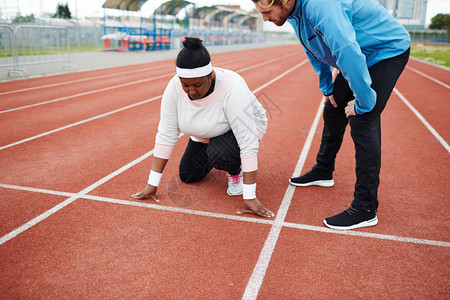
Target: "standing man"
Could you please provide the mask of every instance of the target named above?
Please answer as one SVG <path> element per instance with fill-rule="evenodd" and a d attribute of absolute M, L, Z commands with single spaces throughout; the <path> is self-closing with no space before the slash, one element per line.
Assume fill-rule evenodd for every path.
<path fill-rule="evenodd" d="M 317 186 L 330 187 L 334 185 L 332 174 L 335 168 L 335 159 L 341 145 L 346 126 L 350 123 L 352 138 L 355 146 L 356 170 L 357 179 L 352 203 L 348 209 L 341 213 L 325 219 L 324 224 L 330 228 L 345 230 L 377 225 L 378 221 L 376 214 L 378 203 L 377 195 L 381 162 L 381 137 L 380 116 L 395 85 L 409 58 L 410 38 L 406 30 L 378 3 L 372 0 L 252 0 L 265 21 L 270 21 L 280 27 L 287 21 L 291 24 L 309 59 L 319 78 L 319 87 L 325 97 L 324 126 L 320 148 L 316 159 L 317 163 L 310 171 L 302 176 L 289 179 L 291 184 L 297 186 Z M 333 82 L 331 66 L 338 69 L 339 73 Z"/>

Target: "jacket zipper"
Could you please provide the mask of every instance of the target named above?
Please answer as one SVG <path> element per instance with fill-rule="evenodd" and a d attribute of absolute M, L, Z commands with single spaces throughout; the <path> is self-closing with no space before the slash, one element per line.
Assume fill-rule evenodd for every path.
<path fill-rule="evenodd" d="M 318 61 L 321 62 L 306 46 L 303 41 L 301 33 L 301 20 L 298 16 L 297 18 L 299 22 L 299 26 L 298 29 L 299 33 L 300 41 L 305 49 Z"/>

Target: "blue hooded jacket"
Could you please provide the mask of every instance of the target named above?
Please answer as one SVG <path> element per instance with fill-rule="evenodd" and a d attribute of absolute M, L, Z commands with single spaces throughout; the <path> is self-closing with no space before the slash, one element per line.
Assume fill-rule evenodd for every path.
<path fill-rule="evenodd" d="M 333 93 L 333 86 L 332 75 L 330 66 L 338 68 L 348 83 L 355 96 L 355 110 L 357 114 L 362 114 L 372 110 L 376 102 L 376 93 L 371 87 L 372 82 L 367 68 L 380 61 L 397 56 L 405 52 L 410 46 L 410 38 L 408 33 L 380 4 L 373 0 L 297 0 L 294 8 L 287 20 L 291 24 L 304 48 L 309 59 L 315 71 L 319 77 L 319 87 L 325 96 Z"/>

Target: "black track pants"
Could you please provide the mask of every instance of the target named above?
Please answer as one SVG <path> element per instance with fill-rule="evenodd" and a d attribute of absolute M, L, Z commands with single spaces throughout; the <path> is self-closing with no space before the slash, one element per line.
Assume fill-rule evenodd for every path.
<path fill-rule="evenodd" d="M 355 145 L 356 173 L 357 180 L 355 186 L 353 206 L 360 209 L 375 210 L 379 207 L 377 193 L 380 180 L 379 176 L 381 164 L 381 137 L 380 116 L 383 111 L 397 81 L 407 63 L 409 56 L 409 48 L 404 54 L 384 60 L 370 67 L 369 71 L 372 81 L 372 87 L 377 94 L 376 105 L 370 112 L 347 119 L 345 115 L 345 108 L 348 102 L 354 99 L 353 92 L 340 72 L 337 76 L 334 83 L 334 97 L 338 107 L 334 108 L 330 102 L 326 103 L 323 114 L 324 126 L 320 148 L 316 159 L 318 164 L 313 167 L 326 172 L 334 172 L 335 158 L 341 146 L 346 126 L 350 122 L 351 136 Z"/>
<path fill-rule="evenodd" d="M 200 181 L 214 168 L 226 171 L 233 175 L 239 174 L 241 164 L 240 153 L 240 149 L 233 133 L 230 131 L 222 135 L 210 139 L 208 144 L 194 141 L 190 139 L 180 163 L 179 170 L 179 175 L 181 180 L 186 183 L 190 183 Z"/>

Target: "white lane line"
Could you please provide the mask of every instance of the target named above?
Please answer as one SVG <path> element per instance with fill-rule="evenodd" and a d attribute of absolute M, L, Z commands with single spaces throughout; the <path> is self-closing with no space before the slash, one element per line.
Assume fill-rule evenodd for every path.
<path fill-rule="evenodd" d="M 106 88 L 98 89 L 94 90 L 73 95 L 68 96 L 55 99 L 41 102 L 29 105 L 19 107 L 6 110 L 0 111 L 0 114 L 24 109 L 43 105 L 57 102 L 75 98 L 101 92 L 103 92 L 114 89 L 125 87 L 132 85 L 150 81 L 174 75 L 174 73 L 168 73 L 170 74 L 165 74 L 158 76 L 126 83 L 108 87 Z"/>
<path fill-rule="evenodd" d="M 161 205 L 144 202 L 132 201 L 92 195 L 83 195 L 78 198 L 123 205 L 133 206 L 171 212 L 188 214 L 216 218 L 255 223 L 272 225 L 275 221 L 270 219 L 254 218 L 209 212 Z M 406 237 L 357 231 L 341 231 L 330 229 L 326 227 L 321 227 L 303 224 L 287 222 L 283 222 L 283 227 L 293 228 L 296 229 L 334 234 L 348 235 L 352 236 L 394 241 L 442 247 L 450 247 L 450 242 L 418 238 Z M 11 189 L 38 193 L 70 197 L 78 195 L 74 193 L 27 187 L 0 183 L 0 188 Z"/>
<path fill-rule="evenodd" d="M 450 154 L 450 147 L 448 144 L 438 133 L 428 122 L 419 112 L 399 91 L 395 88 L 394 87 L 394 91 L 400 98 L 410 109 L 425 126 L 442 145 Z"/>
<path fill-rule="evenodd" d="M 0 96 L 5 95 L 22 92 L 31 91 L 39 89 L 48 88 L 59 86 L 72 84 L 81 82 L 107 78 L 109 77 L 120 76 L 128 74 L 137 73 L 142 73 L 143 71 L 159 69 L 167 67 L 172 66 L 172 64 L 165 64 L 167 65 L 163 65 L 152 67 L 127 71 L 108 74 L 78 79 L 67 81 L 56 83 L 33 87 L 16 90 L 14 90 L 6 92 L 2 92 L 1 91 Z"/>
<path fill-rule="evenodd" d="M 130 105 L 90 118 L 74 123 L 43 133 L 0 147 L 0 151 L 23 143 L 34 140 L 38 138 L 46 136 L 63 130 L 76 126 L 110 115 L 127 109 L 147 103 L 158 99 L 162 97 L 161 95 Z M 286 75 L 302 65 L 308 61 L 304 59 L 304 61 L 285 72 L 256 89 L 252 92 L 254 93 L 268 86 L 274 82 L 280 79 Z M 258 66 L 253 66 L 254 69 Z M 241 73 L 241 70 L 236 71 Z M 277 59 L 284 59 L 281 57 Z M 266 62 L 262 64 L 270 63 Z"/>
<path fill-rule="evenodd" d="M 131 85 L 163 78 L 174 75 L 174 72 L 165 74 L 149 78 L 126 83 L 113 86 L 105 88 L 93 90 L 77 94 L 59 98 L 41 102 L 23 106 L 0 111 L 0 114 L 18 111 L 29 108 L 43 105 L 57 102 L 71 99 L 96 93 L 124 87 Z M 8 94 L 16 92 L 24 91 L 33 90 L 46 87 L 52 87 L 71 83 L 78 82 L 119 75 L 122 75 L 136 71 L 128 71 L 126 72 L 118 73 L 101 76 L 82 79 L 62 83 L 58 83 L 39 87 L 23 89 L 22 90 L 0 93 L 0 95 Z M 293 54 L 287 55 L 263 62 L 259 64 L 244 68 L 236 72 L 242 72 L 248 70 L 283 59 L 295 55 Z M 137 70 L 140 72 L 143 70 Z"/>
<path fill-rule="evenodd" d="M 71 197 L 75 195 L 76 195 L 76 193 L 72 193 L 59 191 L 49 190 L 50 189 L 34 188 L 30 187 L 13 185 L 9 184 L 1 184 L 0 182 L 0 188 L 4 188 L 17 190 L 24 191 L 39 193 L 54 195 L 60 196 Z"/>
<path fill-rule="evenodd" d="M 407 65 L 407 69 L 409 69 L 418 74 L 439 84 L 443 86 L 448 89 L 450 89 L 450 86 L 430 76 L 412 67 L 408 66 Z"/>
<path fill-rule="evenodd" d="M 308 63 L 308 59 L 307 59 L 303 61 L 291 68 L 286 71 L 258 88 L 253 91 L 251 91 L 255 94 L 261 90 L 265 88 L 271 84 L 285 76 L 294 70 L 305 64 L 307 61 Z"/>
<path fill-rule="evenodd" d="M 242 299 L 256 299 L 264 278 L 282 228 L 292 199 L 295 191 L 295 187 L 289 184 L 286 191 L 279 209 L 276 215 L 274 223 L 272 226 L 251 276 L 243 295 Z M 324 97 L 323 97 L 318 109 L 315 117 L 308 134 L 307 138 L 292 176 L 293 177 L 299 176 L 302 170 L 320 119 L 324 106 Z"/>
<path fill-rule="evenodd" d="M 6 235 L 0 239 L 0 245 L 14 237 L 38 223 L 45 219 L 49 216 L 63 208 L 82 196 L 86 195 L 86 194 L 100 185 L 114 177 L 124 171 L 122 167 L 120 173 L 113 172 L 114 176 L 110 177 L 110 175 L 95 183 L 74 196 L 73 196 L 56 206 L 25 224 L 11 232 Z M 306 62 L 306 59 L 305 61 L 290 69 L 282 74 L 284 76 L 296 68 L 297 68 Z M 269 81 L 269 84 L 265 84 L 264 86 L 268 86 L 270 84 L 283 77 L 280 75 L 273 80 Z M 98 116 L 94 118 L 98 118 L 104 116 L 105 114 Z M 0 150 L 5 149 L 5 146 L 0 148 Z M 151 99 L 156 99 L 162 96 L 159 96 Z M 125 108 L 121 108 L 120 110 L 127 109 Z M 133 106 L 139 105 L 138 103 Z M 149 152 L 153 153 L 153 150 Z M 149 100 L 145 100 L 148 102 Z M 134 160 L 136 161 L 140 159 Z M 139 160 L 142 161 L 143 159 Z"/>
<path fill-rule="evenodd" d="M 236 72 L 242 73 L 240 72 L 242 72 L 256 68 L 261 66 L 267 64 L 283 59 L 296 55 L 297 55 L 296 53 L 293 53 L 280 57 L 275 58 L 271 60 L 270 60 L 254 65 L 244 68 L 241 69 Z"/>
<path fill-rule="evenodd" d="M 115 110 L 93 117 L 74 123 L 65 126 L 49 131 L 24 139 L 7 145 L 0 147 L 0 151 L 11 147 L 43 137 L 60 131 L 80 125 L 100 118 L 111 115 L 118 112 L 141 105 L 147 103 L 154 101 L 162 97 L 161 95 L 155 97 L 136 103 Z"/>
<path fill-rule="evenodd" d="M 202 216 L 207 217 L 223 219 L 239 221 L 243 221 L 253 223 L 268 224 L 272 224 L 273 220 L 268 219 L 256 218 L 252 218 L 241 216 L 230 215 L 226 214 L 209 212 L 183 208 L 173 207 L 156 204 L 142 202 L 132 201 L 123 200 L 97 196 L 86 195 L 81 198 L 91 200 L 104 202 L 124 205 L 141 207 L 148 208 L 165 211 L 180 213 Z"/>
<path fill-rule="evenodd" d="M 301 224 L 285 222 L 283 225 L 290 228 L 294 228 L 304 230 L 322 232 L 326 233 L 346 235 L 362 237 L 377 239 L 395 241 L 402 242 L 419 244 L 424 245 L 428 245 L 444 247 L 450 247 L 450 242 L 439 241 L 435 240 L 423 239 L 391 235 L 371 233 L 367 232 L 355 231 L 347 230 L 349 231 L 342 231 L 330 229 L 325 227 L 321 227 Z"/>
<path fill-rule="evenodd" d="M 442 69 L 448 71 L 450 71 L 450 68 L 449 68 L 445 66 L 440 65 L 423 60 L 417 58 L 412 56 L 409 57 L 410 60 L 414 60 L 418 62 L 432 66 L 436 68 Z"/>
<path fill-rule="evenodd" d="M 12 189 L 16 190 L 53 195 L 69 197 L 77 197 L 80 199 L 85 199 L 104 202 L 124 205 L 133 206 L 180 213 L 196 215 L 216 218 L 250 222 L 253 223 L 272 224 L 273 220 L 270 219 L 254 218 L 216 213 L 209 212 L 168 206 L 164 206 L 159 204 L 154 204 L 142 201 L 134 201 L 117 199 L 106 197 L 90 195 L 80 195 L 76 193 L 73 193 L 44 189 L 5 184 L 0 184 L 0 188 Z"/>
<path fill-rule="evenodd" d="M 5 95 L 22 92 L 31 91 L 39 89 L 48 88 L 64 85 L 72 84 L 80 82 L 88 81 L 107 78 L 109 77 L 120 76 L 128 74 L 138 73 L 142 73 L 143 71 L 160 69 L 169 67 L 173 67 L 173 63 L 167 64 L 138 69 L 121 72 L 113 73 L 109 74 L 90 77 L 78 79 L 67 81 L 51 84 L 33 87 L 16 90 L 9 91 L 0 93 L 0 96 Z M 86 70 L 80 72 L 92 71 L 103 70 L 112 68 L 116 67 L 109 67 L 105 68 L 88 70 Z M 241 58 L 239 59 L 235 59 L 232 63 L 243 60 L 247 60 L 247 58 Z M 136 64 L 140 66 L 142 64 Z M 132 65 L 127 65 L 130 66 Z"/>
<path fill-rule="evenodd" d="M 84 196 L 91 191 L 125 171 L 149 157 L 153 155 L 154 149 L 151 150 L 140 157 L 131 162 L 108 175 L 74 195 L 57 205 L 50 209 L 33 219 L 0 238 L 0 245 L 1 245 L 8 241 L 47 218 L 61 209 L 75 201 L 77 199 Z"/>

